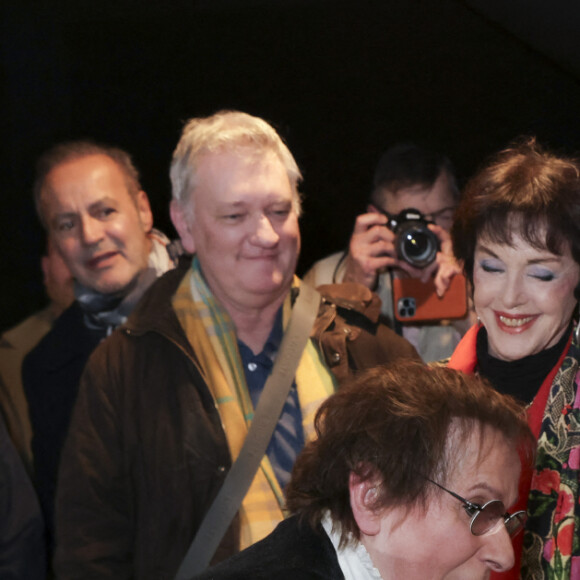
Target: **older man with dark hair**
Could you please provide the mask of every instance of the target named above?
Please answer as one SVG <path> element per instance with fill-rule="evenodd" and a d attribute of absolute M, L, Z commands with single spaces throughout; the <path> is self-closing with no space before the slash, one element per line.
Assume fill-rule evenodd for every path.
<path fill-rule="evenodd" d="M 60 254 L 74 280 L 75 301 L 56 321 L 50 330 L 24 360 L 22 370 L 23 384 L 27 399 L 33 433 L 32 447 L 36 486 L 47 523 L 51 545 L 54 531 L 54 499 L 59 460 L 76 398 L 81 374 L 88 358 L 97 345 L 125 320 L 145 291 L 157 277 L 176 265 L 166 249 L 169 241 L 161 232 L 153 229 L 153 219 L 147 195 L 140 186 L 138 173 L 129 155 L 120 149 L 87 141 L 74 141 L 56 145 L 44 153 L 38 161 L 34 191 L 34 197 L 40 220 L 46 229 L 50 246 Z"/>
<path fill-rule="evenodd" d="M 363 284 L 376 292 L 382 300 L 382 312 L 390 326 L 412 343 L 426 362 L 439 360 L 450 356 L 469 324 L 467 320 L 442 320 L 443 316 L 432 313 L 434 320 L 429 321 L 397 320 L 396 314 L 398 306 L 394 297 L 394 278 L 414 278 L 425 283 L 433 279 L 432 293 L 442 296 L 447 290 L 450 277 L 460 272 L 453 258 L 449 233 L 460 192 L 456 183 L 452 164 L 446 156 L 411 143 L 398 143 L 383 153 L 375 169 L 373 184 L 366 212 L 357 217 L 347 251 L 335 253 L 315 263 L 305 276 L 305 280 L 315 286 L 328 283 L 355 282 Z M 408 218 L 404 215 L 409 209 L 415 217 L 419 211 L 438 241 L 439 251 L 432 254 L 418 242 L 416 246 L 419 257 L 430 263 L 418 267 L 417 262 L 403 259 L 399 251 L 400 245 L 396 232 L 392 229 L 393 219 L 400 225 Z M 417 237 L 409 243 L 417 243 Z M 432 261 L 426 259 L 430 254 Z"/>
<path fill-rule="evenodd" d="M 198 580 L 291 580 L 303 579 L 410 580 L 484 580 L 491 570 L 502 571 L 513 567 L 514 555 L 510 537 L 522 530 L 526 512 L 508 513 L 507 509 L 517 498 L 521 458 L 528 464 L 532 462 L 534 442 L 522 408 L 508 397 L 497 393 L 482 379 L 441 367 L 432 369 L 412 363 L 366 371 L 322 404 L 315 421 L 318 438 L 307 445 L 297 460 L 287 492 L 287 508 L 295 515 L 279 525 L 269 537 L 233 558 L 199 576 Z"/>
<path fill-rule="evenodd" d="M 355 370 L 398 358 L 418 358 L 414 348 L 378 322 L 379 301 L 368 289 L 355 284 L 322 290 L 322 299 L 313 300 L 312 320 L 305 328 L 303 345 L 289 349 L 296 354 L 291 367 L 284 348 L 302 299 L 312 293 L 294 274 L 300 246 L 298 182 L 301 176 L 293 156 L 274 129 L 263 120 L 240 112 L 221 112 L 206 118 L 191 119 L 185 126 L 171 163 L 173 191 L 171 215 L 186 250 L 194 255 L 192 263 L 163 277 L 154 285 L 124 327 L 99 348 L 87 365 L 60 472 L 58 508 L 59 528 L 56 564 L 60 578 L 173 578 L 211 505 L 221 490 L 248 437 L 271 378 L 279 368 L 288 368 L 278 411 L 267 414 L 272 423 L 263 447 L 250 455 L 258 460 L 244 484 L 231 485 L 243 491 L 233 510 L 238 513 L 225 531 L 213 561 L 218 561 L 263 538 L 283 519 L 283 494 L 296 456 L 313 433 L 312 421 L 317 407 Z M 213 553 L 204 547 L 202 556 Z"/>

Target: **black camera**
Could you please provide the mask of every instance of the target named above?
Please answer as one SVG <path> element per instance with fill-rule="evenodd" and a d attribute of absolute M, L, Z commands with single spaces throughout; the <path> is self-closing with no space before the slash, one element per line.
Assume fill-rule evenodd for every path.
<path fill-rule="evenodd" d="M 413 208 L 408 208 L 403 210 L 397 215 L 394 216 L 388 215 L 389 219 L 388 226 L 396 235 L 395 242 L 395 246 L 399 259 L 403 260 L 417 268 L 424 268 L 433 262 L 440 248 L 439 241 L 436 235 L 428 228 L 428 224 L 433 223 L 425 219 L 421 212 Z"/>

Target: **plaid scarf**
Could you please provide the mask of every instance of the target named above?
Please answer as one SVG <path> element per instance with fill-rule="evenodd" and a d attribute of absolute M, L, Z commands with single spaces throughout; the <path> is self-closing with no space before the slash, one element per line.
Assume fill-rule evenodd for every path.
<path fill-rule="evenodd" d="M 230 453 L 233 461 L 237 458 L 247 434 L 254 413 L 237 344 L 236 329 L 229 315 L 212 294 L 202 274 L 198 259 L 194 258 L 190 275 L 185 277 L 173 298 L 172 304 L 178 319 L 199 361 L 207 384 L 216 402 L 225 431 Z M 269 534 L 284 517 L 283 508 L 284 502 L 283 495 L 268 459 L 265 455 L 240 509 L 241 527 L 241 550 Z M 302 414 L 305 441 L 311 440 L 314 434 L 313 421 L 315 413 L 322 401 L 335 391 L 336 387 L 333 375 L 328 370 L 315 346 L 309 341 L 299 364 L 295 377 Z M 285 329 L 291 313 L 290 292 L 283 305 L 283 322 Z M 300 282 L 296 277 L 293 285 L 298 286 Z"/>

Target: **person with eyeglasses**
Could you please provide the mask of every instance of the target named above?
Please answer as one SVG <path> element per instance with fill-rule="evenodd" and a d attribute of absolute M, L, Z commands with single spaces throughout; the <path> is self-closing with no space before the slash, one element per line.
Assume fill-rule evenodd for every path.
<path fill-rule="evenodd" d="M 196 580 L 484 580 L 491 571 L 506 571 L 514 565 L 513 539 L 523 528 L 526 514 L 509 509 L 517 501 L 520 470 L 533 462 L 535 444 L 522 407 L 513 398 L 500 394 L 478 375 L 469 375 L 441 366 L 431 368 L 419 363 L 407 362 L 366 370 L 322 404 L 316 415 L 317 439 L 308 444 L 297 459 L 286 494 L 290 517 L 280 524 L 272 534 L 249 549 L 198 576 Z"/>
<path fill-rule="evenodd" d="M 517 564 L 513 571 L 497 578 L 544 578 L 564 580 L 580 577 L 580 487 L 580 373 L 580 341 L 578 321 L 578 299 L 580 295 L 580 164 L 577 160 L 552 153 L 542 148 L 535 139 L 523 138 L 494 156 L 468 183 L 457 211 L 452 236 L 457 255 L 464 263 L 465 272 L 473 287 L 473 301 L 478 321 L 464 337 L 449 362 L 450 367 L 485 376 L 498 391 L 515 396 L 526 404 L 529 424 L 538 441 L 535 466 L 521 476 L 518 509 L 527 511 L 525 530 L 515 545 Z"/>
<path fill-rule="evenodd" d="M 383 153 L 375 170 L 372 189 L 365 213 L 358 216 L 346 251 L 338 252 L 316 262 L 303 278 L 313 286 L 334 283 L 357 282 L 376 292 L 382 300 L 382 314 L 387 319 L 389 326 L 413 344 L 425 362 L 437 361 L 449 357 L 470 325 L 469 318 L 452 321 L 441 319 L 431 323 L 400 323 L 395 317 L 392 286 L 394 277 L 412 277 L 426 282 L 433 278 L 438 295 L 443 295 L 448 287 L 449 279 L 460 270 L 453 256 L 449 233 L 460 194 L 450 160 L 444 155 L 427 150 L 412 143 L 398 143 Z M 399 257 L 396 245 L 396 235 L 391 226 L 393 219 L 410 209 L 420 212 L 434 234 L 439 250 L 431 263 L 423 267 L 415 267 Z"/>

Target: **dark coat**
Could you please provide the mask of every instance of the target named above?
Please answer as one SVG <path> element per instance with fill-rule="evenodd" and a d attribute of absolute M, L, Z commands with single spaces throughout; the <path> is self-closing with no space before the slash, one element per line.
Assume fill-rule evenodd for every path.
<path fill-rule="evenodd" d="M 45 580 L 47 567 L 44 540 L 44 526 L 39 505 L 31 482 L 20 457 L 12 443 L 0 413 L 0 579 L 5 580 Z"/>
<path fill-rule="evenodd" d="M 26 395 L 33 434 L 31 444 L 36 487 L 48 530 L 49 548 L 52 547 L 54 535 L 54 502 L 59 461 L 77 396 L 81 375 L 89 357 L 99 343 L 105 336 L 105 332 L 88 329 L 83 322 L 83 314 L 76 300 L 55 322 L 52 328 L 24 359 L 22 369 L 23 386 Z"/>
<path fill-rule="evenodd" d="M 227 441 L 216 406 L 196 357 L 171 305 L 171 298 L 187 270 L 180 269 L 168 273 L 152 286 L 124 326 L 97 348 L 86 368 L 61 465 L 57 502 L 57 545 L 56 568 L 59 579 L 135 578 L 159 580 L 173 578 L 204 515 L 221 486 L 231 464 Z M 414 348 L 378 321 L 380 302 L 367 288 L 343 286 L 337 289 L 345 295 L 332 299 L 327 293 L 312 334 L 339 380 L 346 378 L 351 371 L 400 358 L 419 358 Z M 239 545 L 238 521 L 234 520 L 216 553 L 214 563 L 236 553 Z"/>
<path fill-rule="evenodd" d="M 194 580 L 344 580 L 333 545 L 320 525 L 315 531 L 307 523 L 300 523 L 295 515 L 280 523 L 272 533 L 263 540 L 198 576 Z"/>

